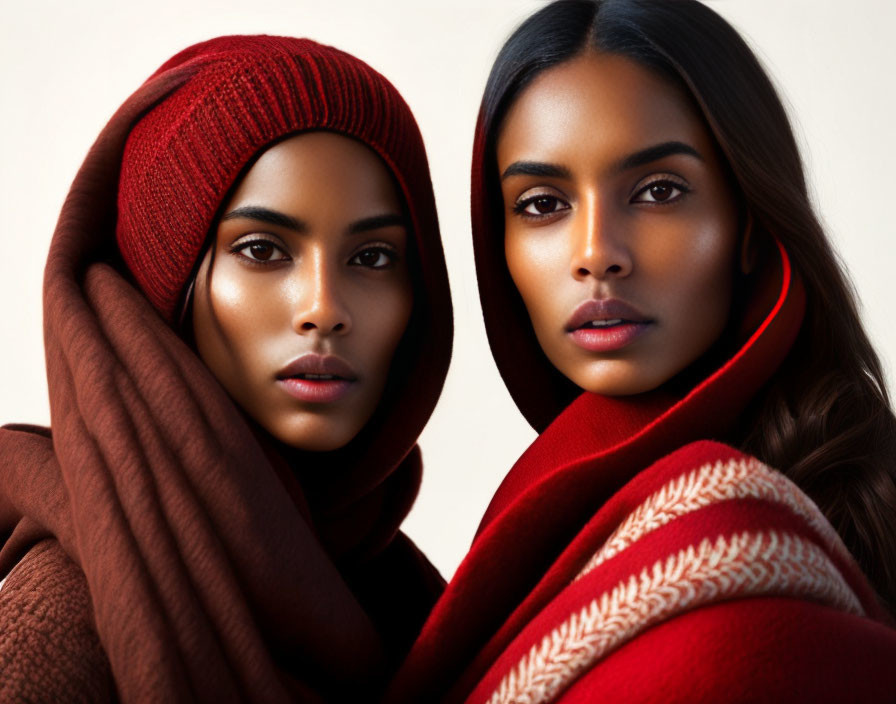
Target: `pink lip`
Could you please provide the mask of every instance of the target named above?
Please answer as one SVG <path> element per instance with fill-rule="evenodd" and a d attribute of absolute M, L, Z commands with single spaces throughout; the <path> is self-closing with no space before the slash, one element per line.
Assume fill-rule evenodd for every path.
<path fill-rule="evenodd" d="M 308 380 L 297 378 L 281 379 L 277 381 L 290 395 L 302 401 L 314 403 L 329 403 L 337 401 L 347 393 L 353 382 L 345 380 Z"/>
<path fill-rule="evenodd" d="M 299 400 L 314 403 L 328 403 L 336 401 L 343 397 L 357 380 L 357 375 L 349 364 L 337 356 L 308 353 L 292 361 L 277 374 L 277 381 L 287 393 Z M 311 378 L 303 378 L 303 375 L 324 376 L 332 377 L 323 379 Z"/>
<path fill-rule="evenodd" d="M 598 352 L 611 352 L 625 347 L 642 334 L 652 325 L 653 321 L 644 315 L 633 306 L 619 299 L 593 299 L 584 302 L 578 306 L 566 325 L 566 330 L 576 344 L 589 351 Z M 593 321 L 609 321 L 620 319 L 620 323 L 605 328 L 582 327 Z"/>

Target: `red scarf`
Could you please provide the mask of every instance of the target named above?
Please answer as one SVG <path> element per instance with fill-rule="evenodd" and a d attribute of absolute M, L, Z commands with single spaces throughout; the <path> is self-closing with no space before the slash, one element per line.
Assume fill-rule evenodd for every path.
<path fill-rule="evenodd" d="M 687 649 L 700 629 L 719 625 L 699 607 L 744 596 L 801 597 L 841 609 L 824 611 L 834 620 L 849 617 L 847 639 L 863 646 L 852 655 L 852 664 L 866 671 L 896 653 L 896 633 L 864 617 L 885 618 L 869 587 L 829 525 L 806 497 L 788 481 L 725 445 L 696 441 L 705 438 L 725 439 L 758 389 L 766 383 L 789 351 L 803 318 L 804 294 L 782 246 L 778 245 L 780 266 L 767 266 L 744 319 L 749 334 L 725 363 L 683 395 L 662 391 L 629 398 L 608 398 L 585 392 L 558 415 L 514 466 L 492 500 L 470 550 L 434 610 L 390 690 L 389 701 L 557 701 L 620 701 L 742 701 L 735 670 L 706 673 L 701 662 L 681 656 L 688 666 L 661 684 L 657 667 L 667 650 Z M 773 579 L 757 580 L 757 586 L 721 589 L 715 573 L 695 583 L 673 584 L 665 574 L 643 594 L 637 591 L 660 570 L 699 565 L 702 540 L 721 538 L 730 542 L 711 547 L 737 558 L 729 569 L 783 571 L 802 579 L 800 561 L 762 565 L 746 548 L 768 550 L 767 541 L 783 536 L 817 550 L 827 572 L 811 586 Z M 805 645 L 797 612 L 785 608 L 762 611 L 766 602 L 742 600 L 736 603 L 760 604 L 760 612 L 776 626 L 758 630 L 751 642 L 733 624 L 751 622 L 741 613 L 731 614 L 721 642 L 703 634 L 717 649 L 736 637 L 740 648 L 766 647 L 770 633 L 787 646 Z M 656 519 L 677 482 L 692 482 L 702 468 L 713 498 L 667 525 Z M 788 674 L 809 682 L 830 653 L 816 653 Z M 657 623 L 670 623 L 668 639 L 656 638 L 648 649 L 637 635 Z M 882 676 L 869 684 L 867 701 L 894 683 Z M 710 677 L 705 691 L 686 682 L 695 672 Z M 631 612 L 659 600 L 670 601 L 655 613 Z M 689 599 L 670 599 L 669 590 L 687 588 Z M 528 397 L 527 417 L 541 417 Z M 483 292 L 486 315 L 495 308 Z M 852 683 L 844 678 L 839 691 L 848 693 Z M 726 491 L 738 501 L 717 500 Z M 764 657 L 775 658 L 781 651 L 769 649 Z M 625 666 L 604 664 L 609 656 Z M 651 530 L 636 527 L 646 520 Z M 792 515 L 796 504 L 804 514 Z"/>
<path fill-rule="evenodd" d="M 441 584 L 436 572 L 398 529 L 416 494 L 422 466 L 415 442 L 439 395 L 450 355 L 451 310 L 433 199 L 422 143 L 415 127 L 395 136 L 398 154 L 375 132 L 407 123 L 358 120 L 340 130 L 375 147 L 388 161 L 411 213 L 422 283 L 412 335 L 420 352 L 397 373 L 396 392 L 385 401 L 361 435 L 345 450 L 323 455 L 285 454 L 264 446 L 205 366 L 120 272 L 103 261 L 114 248 L 115 204 L 123 146 L 133 125 L 146 110 L 187 82 L 197 66 L 188 62 L 179 67 L 166 65 L 125 103 L 100 136 L 73 184 L 54 235 L 45 276 L 44 317 L 53 436 L 24 426 L 0 430 L 0 575 L 5 576 L 40 540 L 56 541 L 77 568 L 65 573 L 85 582 L 90 604 L 81 605 L 50 589 L 59 576 L 46 574 L 37 582 L 45 613 L 66 616 L 69 609 L 92 609 L 92 617 L 73 613 L 72 622 L 92 624 L 122 701 L 318 701 L 368 695 L 386 675 L 391 661 L 407 646 Z M 37 681 L 40 698 L 66 695 L 81 684 L 63 681 L 52 662 L 41 662 L 40 618 L 15 627 L 37 627 L 35 652 L 16 659 L 2 674 L 0 692 L 27 691 Z M 321 118 L 337 130 L 341 116 L 333 109 Z M 326 58 L 311 60 L 317 80 L 325 73 Z M 345 101 L 345 110 L 362 111 L 363 101 Z M 240 37 L 217 41 L 232 45 L 256 41 Z M 15 584 L 14 572 L 3 591 Z"/>

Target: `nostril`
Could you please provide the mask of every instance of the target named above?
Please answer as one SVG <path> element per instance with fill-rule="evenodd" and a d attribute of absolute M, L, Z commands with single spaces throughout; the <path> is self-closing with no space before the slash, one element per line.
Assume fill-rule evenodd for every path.
<path fill-rule="evenodd" d="M 619 265 L 611 265 L 611 266 L 607 268 L 607 272 L 610 273 L 618 273 L 622 271 L 622 267 Z"/>
<path fill-rule="evenodd" d="M 347 329 L 345 323 L 339 322 L 331 326 L 331 327 L 325 324 L 321 327 L 313 321 L 305 321 L 300 324 L 299 329 L 304 332 L 307 332 L 320 329 L 322 333 L 329 329 L 330 332 L 341 332 Z"/>

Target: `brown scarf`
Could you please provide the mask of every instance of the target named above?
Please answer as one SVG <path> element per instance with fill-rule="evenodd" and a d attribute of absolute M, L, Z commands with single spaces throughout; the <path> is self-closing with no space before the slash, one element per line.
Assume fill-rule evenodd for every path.
<path fill-rule="evenodd" d="M 350 698 L 380 680 L 394 644 L 413 636 L 413 625 L 438 585 L 438 576 L 405 537 L 393 539 L 416 494 L 421 461 L 414 443 L 438 396 L 450 354 L 450 303 L 425 161 L 422 173 L 397 174 L 414 214 L 430 322 L 414 331 L 426 342 L 402 378 L 406 392 L 379 412 L 358 442 L 331 457 L 283 456 L 270 447 L 264 449 L 244 418 L 199 359 L 114 266 L 106 263 L 114 245 L 115 197 L 123 147 L 132 126 L 144 112 L 190 77 L 188 67 L 155 75 L 119 110 L 96 142 L 77 177 L 60 216 L 46 268 L 44 296 L 45 339 L 53 437 L 15 426 L 0 431 L 0 576 L 4 576 L 40 540 L 53 537 L 86 579 L 96 632 L 110 665 L 119 697 L 125 701 L 282 701 Z M 40 681 L 40 671 L 6 671 L 1 677 Z M 319 476 L 309 489 L 296 477 Z"/>

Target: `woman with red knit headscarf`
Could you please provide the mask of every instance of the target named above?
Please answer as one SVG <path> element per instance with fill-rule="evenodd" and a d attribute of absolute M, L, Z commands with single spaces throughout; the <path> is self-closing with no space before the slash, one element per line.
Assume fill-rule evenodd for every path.
<path fill-rule="evenodd" d="M 336 701 L 372 697 L 409 645 L 443 584 L 437 572 L 398 529 L 416 495 L 422 467 L 415 442 L 440 393 L 451 350 L 451 305 L 426 157 L 414 118 L 394 87 L 364 63 L 338 50 L 301 39 L 236 35 L 194 45 L 164 63 L 117 112 L 94 145 L 73 184 L 55 232 L 45 273 L 44 322 L 52 427 L 6 426 L 0 433 L 0 574 L 8 576 L 0 594 L 0 699 L 7 701 Z"/>
<path fill-rule="evenodd" d="M 527 19 L 505 44 L 491 72 L 478 120 L 472 171 L 473 233 L 480 293 L 492 354 L 517 405 L 540 435 L 509 472 L 486 512 L 469 552 L 431 615 L 390 690 L 389 701 L 502 702 L 892 702 L 896 696 L 896 532 L 896 427 L 879 364 L 859 321 L 850 288 L 811 207 L 798 151 L 784 109 L 763 69 L 738 33 L 710 9 L 693 0 L 558 0 Z"/>

